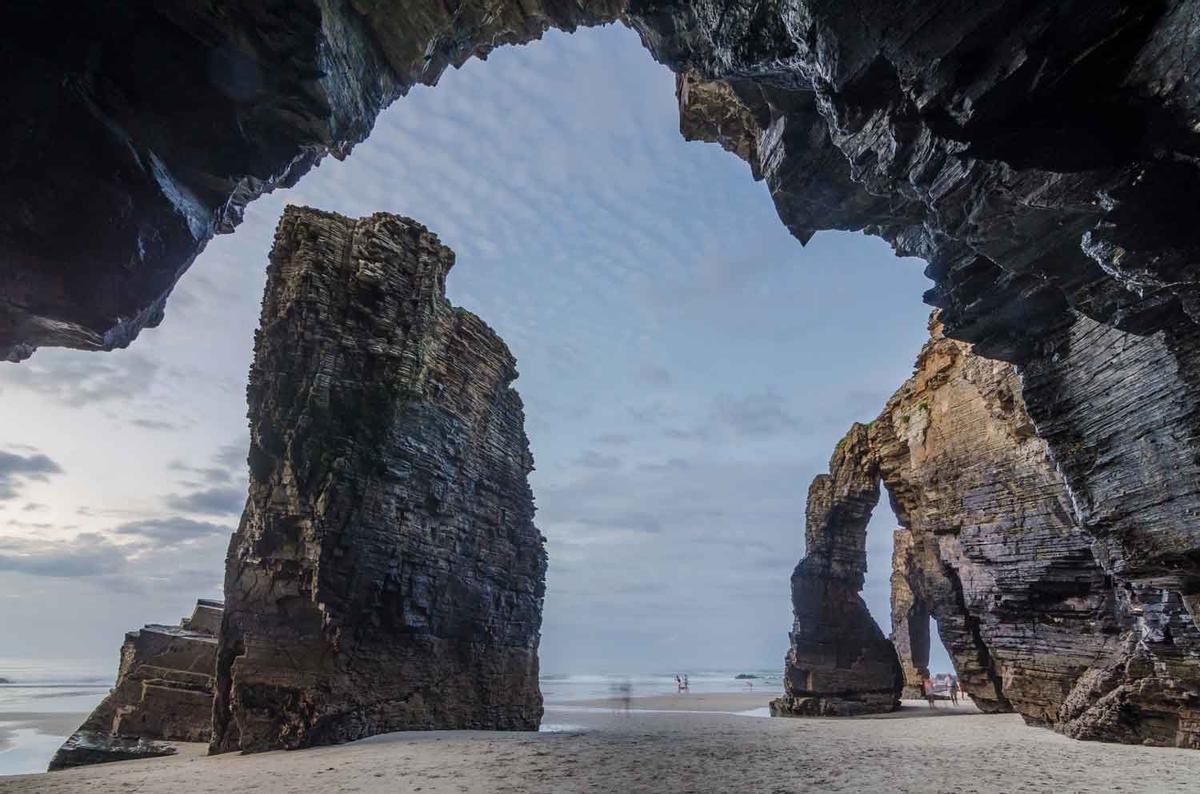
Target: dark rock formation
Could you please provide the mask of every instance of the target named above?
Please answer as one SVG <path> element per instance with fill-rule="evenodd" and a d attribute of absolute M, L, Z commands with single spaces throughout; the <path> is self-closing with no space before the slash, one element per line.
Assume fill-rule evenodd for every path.
<path fill-rule="evenodd" d="M 770 189 L 782 221 L 802 241 L 819 229 L 863 229 L 926 261 L 934 285 L 925 299 L 941 309 L 947 337 L 977 344 L 977 353 L 1016 364 L 1025 408 L 1067 484 L 1067 523 L 1100 541 L 1099 560 L 1125 593 L 1168 592 L 1200 611 L 1200 300 L 1200 226 L 1194 222 L 1200 200 L 1200 0 L 1056 0 L 956 2 L 856 0 L 737 5 L 700 0 L 593 0 L 574 4 L 475 0 L 454 4 L 325 0 L 91 3 L 64 16 L 56 5 L 17 0 L 3 9 L 11 40 L 1 56 L 9 109 L 0 174 L 0 356 L 17 361 L 41 343 L 102 350 L 127 344 L 142 327 L 159 322 L 169 289 L 211 236 L 234 228 L 247 201 L 276 186 L 291 184 L 325 153 L 340 157 L 367 134 L 377 111 L 418 82 L 433 83 L 445 67 L 545 31 L 624 18 L 656 58 L 680 73 L 681 127 L 688 136 L 716 141 L 746 159 Z M 946 627 L 978 659 L 970 674 L 977 699 L 1004 706 L 972 623 Z"/>
<path fill-rule="evenodd" d="M 771 702 L 770 709 L 773 716 L 840 716 L 895 710 L 899 705 L 902 677 L 895 649 L 880 631 L 860 595 L 866 571 L 866 526 L 879 497 L 879 479 L 870 451 L 866 426 L 856 424 L 834 452 L 828 474 L 816 477 L 809 490 L 806 513 L 806 553 L 791 577 L 794 618 L 784 678 L 785 695 Z"/>
<path fill-rule="evenodd" d="M 314 210 L 288 207 L 277 229 L 248 391 L 251 432 L 249 501 L 228 554 L 212 749 L 253 751 L 333 743 L 401 729 L 537 729 L 542 712 L 537 656 L 546 560 L 527 477 L 532 467 L 515 380 L 515 361 L 502 341 L 477 317 L 447 303 L 444 281 L 455 257 L 435 236 L 413 221 L 381 213 L 358 221 Z"/>
<path fill-rule="evenodd" d="M 4 6 L 5 29 L 14 32 L 0 57 L 6 92 L 14 112 L 0 137 L 0 355 L 19 360 L 39 344 L 103 350 L 127 345 L 143 327 L 159 323 L 169 290 L 214 234 L 233 231 L 247 202 L 277 187 L 291 185 L 327 154 L 343 159 L 370 131 L 378 112 L 417 83 L 434 84 L 445 69 L 504 44 L 530 42 L 551 26 L 563 29 L 615 19 L 621 4 L 613 0 L 582 3 L 511 3 L 475 0 L 450 5 L 416 2 L 367 3 L 321 0 L 174 2 L 167 4 L 144 0 L 79 4 L 66 16 L 44 3 L 18 0 Z"/>
<path fill-rule="evenodd" d="M 896 533 L 893 579 L 893 636 L 910 686 L 928 658 L 928 637 L 920 632 L 931 613 L 962 682 L 977 705 L 988 711 L 1015 709 L 1031 723 L 1053 727 L 1075 737 L 1200 748 L 1200 635 L 1176 592 L 1121 583 L 1107 566 L 1104 546 L 1079 526 L 1065 483 L 1028 416 L 1020 392 L 1021 383 L 1013 366 L 974 355 L 968 345 L 944 338 L 934 322 L 932 339 L 921 351 L 913 377 L 898 390 L 868 430 L 853 426 L 834 458 L 851 450 L 861 461 L 839 461 L 839 467 L 874 472 L 886 487 L 893 507 L 904 528 Z M 862 543 L 854 538 L 847 548 L 856 554 Z"/>
<path fill-rule="evenodd" d="M 149 625 L 125 635 L 115 687 L 73 735 L 58 749 L 49 766 L 50 771 L 76 766 L 175 754 L 174 742 L 207 742 L 210 738 L 214 677 L 221 603 L 200 600 L 190 619 L 184 619 L 179 626 Z"/>

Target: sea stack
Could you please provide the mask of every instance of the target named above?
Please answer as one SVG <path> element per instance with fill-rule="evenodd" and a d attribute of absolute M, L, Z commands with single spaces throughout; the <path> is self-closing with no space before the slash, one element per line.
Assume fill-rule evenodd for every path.
<path fill-rule="evenodd" d="M 226 611 L 220 635 L 212 751 L 257 751 L 342 742 L 390 731 L 420 729 L 537 730 L 542 712 L 537 658 L 546 560 L 527 477 L 532 468 L 521 400 L 511 386 L 517 375 L 514 358 L 500 338 L 477 316 L 449 305 L 444 285 L 455 255 L 418 222 L 383 213 L 356 220 L 312 209 L 288 207 L 277 228 L 248 389 L 251 434 L 249 500 L 226 559 Z"/>

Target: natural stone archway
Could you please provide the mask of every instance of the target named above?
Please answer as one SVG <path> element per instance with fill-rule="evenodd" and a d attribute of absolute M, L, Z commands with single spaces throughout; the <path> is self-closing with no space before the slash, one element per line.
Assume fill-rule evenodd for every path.
<path fill-rule="evenodd" d="M 873 472 L 884 484 L 903 529 L 897 532 L 893 561 L 893 634 L 906 677 L 915 677 L 921 661 L 904 626 L 927 607 L 968 693 L 986 711 L 1015 709 L 1030 723 L 1049 726 L 1079 738 L 1200 747 L 1200 635 L 1178 594 L 1151 587 L 1120 585 L 1093 550 L 1100 547 L 1076 522 L 1065 483 L 1031 423 L 1020 394 L 1020 381 L 1013 367 L 975 355 L 966 344 L 946 339 L 934 320 L 931 340 L 921 351 L 913 377 L 898 390 L 869 428 L 856 424 L 839 445 L 831 464 L 840 470 Z M 861 554 L 857 538 L 848 540 L 846 554 Z M 855 515 L 864 527 L 868 516 Z"/>
<path fill-rule="evenodd" d="M 810 487 L 806 512 L 806 554 L 794 571 L 791 581 L 794 621 L 785 668 L 785 696 L 771 701 L 770 708 L 773 716 L 840 716 L 896 710 L 903 681 L 896 651 L 873 620 L 861 596 L 866 569 L 866 527 L 879 496 L 879 478 L 870 453 L 866 426 L 856 424 L 839 444 L 830 461 L 830 473 L 817 476 Z"/>
<path fill-rule="evenodd" d="M 277 229 L 248 391 L 251 428 L 249 500 L 229 550 L 225 582 L 226 606 L 217 657 L 212 749 L 254 751 L 333 743 L 404 729 L 537 729 L 542 713 L 537 657 L 546 560 L 527 477 L 532 467 L 520 398 L 513 389 L 516 362 L 502 341 L 479 318 L 445 300 L 445 279 L 454 255 L 420 224 L 384 213 L 358 220 L 289 206 Z"/>

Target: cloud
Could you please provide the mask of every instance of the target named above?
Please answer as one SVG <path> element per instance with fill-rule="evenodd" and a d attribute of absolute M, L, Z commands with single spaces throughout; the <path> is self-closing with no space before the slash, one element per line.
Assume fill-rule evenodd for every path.
<path fill-rule="evenodd" d="M 595 438 L 596 443 L 612 446 L 628 446 L 633 440 L 631 436 L 625 434 L 615 433 L 604 433 Z"/>
<path fill-rule="evenodd" d="M 120 573 L 126 566 L 127 560 L 124 551 L 101 534 L 93 533 L 80 533 L 71 541 L 43 542 L 20 539 L 0 539 L 0 571 L 9 571 L 44 577 L 67 578 L 100 577 Z"/>
<path fill-rule="evenodd" d="M 639 383 L 651 386 L 662 387 L 666 387 L 671 386 L 674 382 L 674 378 L 671 372 L 664 367 L 647 365 L 639 368 L 636 373 L 636 378 Z"/>
<path fill-rule="evenodd" d="M 658 401 L 638 406 L 631 405 L 627 409 L 628 413 L 632 420 L 640 424 L 652 425 L 661 423 L 679 416 L 679 410 Z"/>
<path fill-rule="evenodd" d="M 661 532 L 663 528 L 663 521 L 657 516 L 647 512 L 632 511 L 614 513 L 604 516 L 590 516 L 579 518 L 577 522 L 585 526 L 610 530 L 621 530 L 652 534 Z"/>
<path fill-rule="evenodd" d="M 714 419 L 728 429 L 739 435 L 748 436 L 763 436 L 796 429 L 800 427 L 800 423 L 791 415 L 782 396 L 772 390 L 761 393 L 737 397 L 724 395 L 715 398 L 713 412 Z"/>
<path fill-rule="evenodd" d="M 169 422 L 144 418 L 136 418 L 130 420 L 130 424 L 145 429 L 155 431 L 167 431 L 179 429 L 181 426 Z"/>
<path fill-rule="evenodd" d="M 28 362 L 0 369 L 0 385 L 26 390 L 71 407 L 79 407 L 105 401 L 126 400 L 146 393 L 154 380 L 159 365 L 148 357 L 137 352 L 126 350 L 107 353 L 47 350 Z"/>
<path fill-rule="evenodd" d="M 147 519 L 123 523 L 113 528 L 113 532 L 122 535 L 135 535 L 164 544 L 181 543 L 214 535 L 227 535 L 232 531 L 229 527 L 209 522 L 199 521 L 179 516 L 173 516 L 165 518 Z"/>
<path fill-rule="evenodd" d="M 215 515 L 227 515 L 240 514 L 244 507 L 247 494 L 245 488 L 229 487 L 214 487 L 181 494 L 171 494 L 166 499 L 166 503 L 170 508 L 187 512 Z"/>
<path fill-rule="evenodd" d="M 50 475 L 62 473 L 62 468 L 53 460 L 44 454 L 36 452 L 28 456 L 0 450 L 0 501 L 15 498 L 18 493 L 18 486 L 33 481 L 46 481 Z"/>
<path fill-rule="evenodd" d="M 200 481 L 183 481 L 183 485 L 195 491 L 204 491 L 205 495 L 191 494 L 177 495 L 170 497 L 178 504 L 184 504 L 183 500 L 192 499 L 194 505 L 204 504 L 211 508 L 214 499 L 219 500 L 220 496 L 212 491 L 221 490 L 218 486 L 224 486 L 226 490 L 234 486 L 241 488 L 247 477 L 247 462 L 248 438 L 219 447 L 212 459 L 213 465 L 205 466 L 193 465 L 177 459 L 170 462 L 167 467 L 173 471 L 188 472 Z M 195 507 L 180 507 L 179 509 L 195 510 Z M 244 489 L 240 494 L 239 499 L 244 499 Z M 240 504 L 236 511 L 241 512 Z M 199 512 L 212 512 L 210 509 Z"/>
<path fill-rule="evenodd" d="M 576 459 L 574 463 L 579 466 L 590 469 L 612 469 L 619 468 L 622 460 L 618 457 L 597 452 L 593 450 L 588 450 Z"/>

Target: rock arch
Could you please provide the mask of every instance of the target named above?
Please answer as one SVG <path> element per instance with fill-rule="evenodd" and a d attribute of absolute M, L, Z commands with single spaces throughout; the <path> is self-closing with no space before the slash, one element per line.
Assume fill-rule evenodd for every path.
<path fill-rule="evenodd" d="M 828 475 L 818 475 L 811 491 L 806 555 L 792 581 L 797 614 L 787 665 L 805 676 L 787 676 L 788 697 L 776 706 L 777 713 L 832 713 L 852 711 L 832 704 L 849 701 L 864 710 L 889 710 L 893 705 L 877 699 L 878 682 L 887 676 L 858 674 L 897 661 L 896 695 L 912 684 L 927 657 L 928 639 L 911 630 L 931 614 L 968 695 L 985 711 L 1018 711 L 1030 723 L 1052 727 L 1076 737 L 1198 747 L 1200 738 L 1189 702 L 1200 688 L 1200 636 L 1178 595 L 1161 589 L 1121 586 L 1106 568 L 1094 539 L 1077 524 L 1066 484 L 1027 415 L 1014 367 L 975 355 L 968 345 L 945 338 L 933 319 L 931 341 L 922 349 L 913 374 L 870 425 L 855 425 L 834 451 Z M 841 569 L 858 573 L 865 564 L 865 528 L 882 482 L 903 527 L 895 532 L 892 581 L 894 649 L 878 644 L 883 632 L 864 628 L 854 635 L 821 623 L 813 605 L 831 601 L 860 604 L 861 577 L 839 577 Z M 812 668 L 824 669 L 827 682 L 843 671 L 859 676 L 849 686 L 805 689 L 805 683 L 824 680 Z M 826 558 L 839 562 L 821 567 L 820 582 L 848 581 L 850 588 L 814 588 L 804 573 Z M 872 621 L 863 606 L 854 613 L 859 622 Z M 835 648 L 814 655 L 812 648 Z"/>

